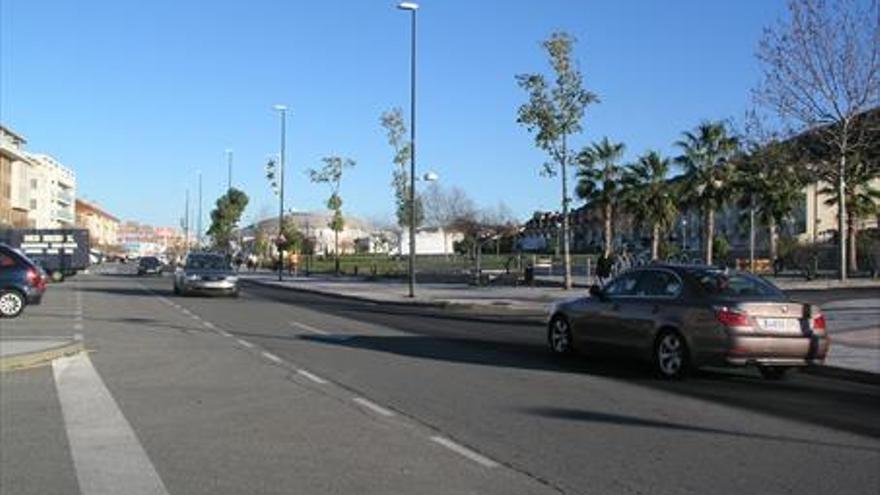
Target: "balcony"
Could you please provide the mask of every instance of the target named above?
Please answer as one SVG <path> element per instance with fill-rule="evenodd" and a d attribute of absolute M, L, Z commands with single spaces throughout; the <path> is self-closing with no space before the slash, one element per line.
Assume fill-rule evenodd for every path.
<path fill-rule="evenodd" d="M 62 189 L 58 189 L 55 193 L 55 200 L 62 204 L 69 205 L 73 204 L 74 200 L 74 196 L 70 190 Z"/>

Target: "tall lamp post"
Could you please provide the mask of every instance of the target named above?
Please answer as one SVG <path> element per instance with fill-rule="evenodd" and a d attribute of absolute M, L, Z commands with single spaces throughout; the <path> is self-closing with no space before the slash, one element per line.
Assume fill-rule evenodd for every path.
<path fill-rule="evenodd" d="M 227 157 L 228 179 L 228 184 L 227 191 L 232 190 L 232 177 L 233 155 L 233 149 L 225 149 L 225 153 Z"/>
<path fill-rule="evenodd" d="M 279 195 L 279 205 L 278 234 L 277 243 L 279 259 L 278 268 L 278 281 L 283 280 L 283 259 L 281 247 L 281 241 L 283 234 L 284 206 L 284 182 L 285 148 L 286 124 L 286 118 L 287 106 L 280 104 L 276 104 L 273 108 L 280 113 L 280 117 L 281 137 L 280 142 L 279 179 L 278 185 Z"/>
<path fill-rule="evenodd" d="M 411 95 L 411 107 L 410 128 L 411 132 L 410 147 L 410 160 L 409 219 L 409 297 L 415 297 L 415 288 L 416 278 L 415 274 L 416 238 L 415 234 L 416 222 L 415 181 L 415 166 L 416 100 L 416 13 L 419 7 L 417 3 L 411 2 L 400 2 L 396 8 L 411 12 Z"/>
<path fill-rule="evenodd" d="M 197 173 L 198 175 L 198 205 L 197 212 L 198 210 L 197 221 L 197 250 L 201 249 L 202 245 L 202 173 L 200 169 Z"/>

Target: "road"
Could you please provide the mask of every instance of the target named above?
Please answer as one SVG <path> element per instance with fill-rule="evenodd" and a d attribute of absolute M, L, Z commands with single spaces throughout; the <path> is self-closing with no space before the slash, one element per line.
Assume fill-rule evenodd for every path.
<path fill-rule="evenodd" d="M 0 322 L 0 335 L 82 333 L 88 352 L 86 361 L 0 374 L 0 489 L 5 493 L 102 493 L 101 475 L 125 473 L 140 481 L 141 493 L 195 494 L 200 493 L 652 493 L 878 493 L 880 489 L 880 387 L 797 373 L 784 382 L 765 382 L 750 370 L 707 370 L 679 383 L 660 382 L 638 363 L 585 357 L 559 361 L 545 350 L 543 329 L 538 326 L 470 321 L 425 309 L 372 304 L 248 285 L 239 299 L 173 297 L 169 278 L 88 275 L 51 288 L 44 306 L 30 308 L 25 318 Z M 121 454 L 113 457 L 82 433 L 82 402 L 89 392 L 105 405 Z"/>

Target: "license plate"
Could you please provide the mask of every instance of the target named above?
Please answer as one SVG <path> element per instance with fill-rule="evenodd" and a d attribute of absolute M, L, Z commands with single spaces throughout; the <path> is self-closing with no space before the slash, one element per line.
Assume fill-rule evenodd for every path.
<path fill-rule="evenodd" d="M 763 329 L 771 331 L 783 331 L 787 330 L 790 319 L 780 318 L 757 318 L 758 323 Z"/>

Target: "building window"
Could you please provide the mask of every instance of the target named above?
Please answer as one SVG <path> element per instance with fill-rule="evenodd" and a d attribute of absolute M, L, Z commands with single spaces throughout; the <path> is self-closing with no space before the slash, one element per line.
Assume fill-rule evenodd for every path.
<path fill-rule="evenodd" d="M 38 180 L 36 179 L 31 179 L 30 181 L 30 185 L 32 190 L 36 190 L 38 186 Z"/>
<path fill-rule="evenodd" d="M 31 199 L 30 202 L 30 209 L 33 210 L 37 209 L 37 200 L 35 199 Z"/>

